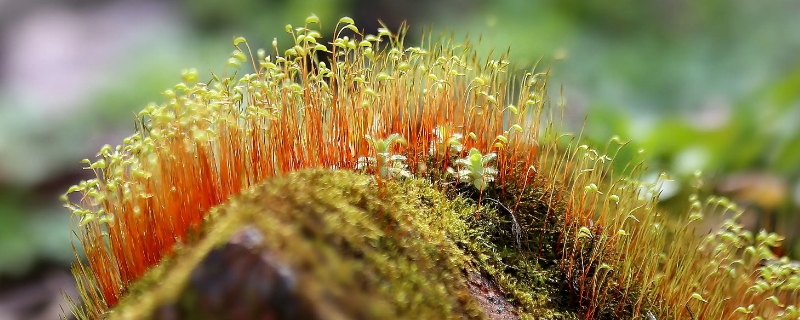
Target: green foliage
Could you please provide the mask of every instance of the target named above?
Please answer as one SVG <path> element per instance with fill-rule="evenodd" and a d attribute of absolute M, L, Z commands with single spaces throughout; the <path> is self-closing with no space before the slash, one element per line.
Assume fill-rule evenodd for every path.
<path fill-rule="evenodd" d="M 405 144 L 406 140 L 399 134 L 390 134 L 386 139 L 374 138 L 367 134 L 365 138 L 371 146 L 371 151 L 376 155 L 373 157 L 360 157 L 356 166 L 356 170 L 375 170 L 382 179 L 390 179 L 402 177 L 406 178 L 411 177 L 411 173 L 407 168 L 405 162 L 408 158 L 400 154 L 392 154 L 392 147 L 397 144 Z"/>
<path fill-rule="evenodd" d="M 479 191 L 483 191 L 490 182 L 493 182 L 498 172 L 496 168 L 490 166 L 490 163 L 495 160 L 497 156 L 496 153 L 481 154 L 480 151 L 475 148 L 471 148 L 467 157 L 455 160 L 455 163 L 459 170 L 452 172 L 460 182 L 469 183 Z"/>

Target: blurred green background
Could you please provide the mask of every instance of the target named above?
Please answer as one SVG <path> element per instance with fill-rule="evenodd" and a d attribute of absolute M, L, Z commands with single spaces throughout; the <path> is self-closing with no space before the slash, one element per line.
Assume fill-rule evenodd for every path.
<path fill-rule="evenodd" d="M 532 66 L 541 59 L 538 70 L 551 70 L 551 101 L 558 105 L 562 91 L 568 127 L 577 131 L 585 125 L 584 136 L 594 143 L 603 144 L 615 134 L 632 143 L 620 158 L 630 158 L 641 148 L 649 160 L 651 177 L 667 170 L 674 180 L 663 185 L 662 198 L 667 209 L 682 208 L 692 173 L 703 169 L 706 191 L 730 196 L 748 210 L 742 220 L 749 228 L 773 230 L 788 236 L 782 254 L 800 258 L 800 208 L 800 18 L 800 2 L 789 0 L 675 0 L 653 1 L 615 0 L 394 1 L 344 0 L 313 1 L 107 0 L 0 0 L 0 319 L 54 319 L 61 301 L 59 289 L 73 290 L 68 266 L 72 258 L 68 213 L 56 199 L 71 185 L 88 176 L 78 161 L 93 157 L 102 144 L 117 144 L 133 130 L 134 113 L 152 101 L 160 101 L 160 92 L 179 81 L 181 68 L 197 67 L 205 75 L 224 66 L 234 36 L 245 35 L 254 47 L 268 47 L 274 37 L 284 44 L 290 40 L 283 31 L 288 22 L 299 26 L 311 12 L 322 19 L 325 35 L 343 14 L 354 18 L 359 26 L 374 34 L 380 19 L 394 29 L 404 20 L 412 26 L 406 44 L 416 44 L 424 27 L 453 30 L 457 37 L 481 38 L 481 53 L 512 51 L 510 59 L 520 67 Z"/>

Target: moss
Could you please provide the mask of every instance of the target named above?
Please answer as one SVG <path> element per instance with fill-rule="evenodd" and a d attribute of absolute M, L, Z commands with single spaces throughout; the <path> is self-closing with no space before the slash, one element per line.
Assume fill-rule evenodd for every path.
<path fill-rule="evenodd" d="M 112 318 L 148 318 L 162 305 L 186 301 L 184 288 L 192 271 L 208 252 L 226 242 L 238 230 L 247 225 L 255 226 L 263 235 L 266 249 L 297 273 L 298 288 L 317 310 L 334 310 L 351 318 L 372 319 L 387 319 L 412 315 L 432 319 L 459 318 L 482 318 L 480 308 L 468 294 L 462 269 L 468 259 L 439 226 L 443 223 L 457 221 L 456 214 L 444 198 L 432 191 L 403 193 L 399 184 L 388 184 L 384 190 L 378 189 L 370 177 L 349 172 L 316 170 L 300 172 L 271 180 L 265 184 L 247 191 L 213 210 L 208 219 L 204 238 L 190 247 L 178 250 L 171 262 L 163 263 L 137 284 L 119 306 L 111 312 Z M 188 309 L 197 306 L 182 306 Z"/>
<path fill-rule="evenodd" d="M 577 319 L 558 283 L 562 276 L 550 258 L 538 256 L 532 245 L 539 239 L 533 231 L 524 233 L 521 243 L 517 242 L 511 217 L 499 207 L 485 205 L 477 218 L 475 201 L 452 190 L 444 194 L 422 179 L 408 179 L 402 182 L 390 181 L 380 186 L 371 177 L 347 171 L 311 170 L 286 175 L 250 189 L 211 211 L 198 242 L 177 249 L 175 255 L 165 260 L 134 285 L 119 305 L 107 314 L 110 319 L 150 319 L 165 306 L 173 305 L 182 310 L 198 309 L 190 295 L 203 294 L 186 290 L 190 275 L 212 250 L 226 244 L 236 232 L 246 226 L 253 226 L 264 235 L 264 248 L 296 272 L 300 295 L 317 310 L 333 310 L 349 318 L 378 319 L 413 317 L 436 319 L 455 318 L 483 318 L 483 312 L 467 291 L 465 273 L 472 272 L 489 274 L 503 290 L 508 300 L 520 307 L 522 319 Z M 528 228 L 547 211 L 519 210 L 517 220 Z"/>
<path fill-rule="evenodd" d="M 218 292 L 195 290 L 195 274 L 238 253 L 253 266 L 230 266 L 274 278 L 279 287 L 291 284 L 278 273 L 285 263 L 299 278 L 292 300 L 321 314 L 355 318 L 457 318 L 482 317 L 472 298 L 475 273 L 490 275 L 527 318 L 547 319 L 690 318 L 729 318 L 742 312 L 765 318 L 796 318 L 797 267 L 771 253 L 780 242 L 780 235 L 747 232 L 734 218 L 701 239 L 694 235 L 705 215 L 740 210 L 727 199 L 691 194 L 688 215 L 671 224 L 658 211 L 658 185 L 639 181 L 647 165 L 636 160 L 617 173 L 613 158 L 626 143 L 614 137 L 603 149 L 581 144 L 582 137 L 560 132 L 559 119 L 547 116 L 547 73 L 515 71 L 505 56 L 478 58 L 469 43 L 427 37 L 422 47 L 404 47 L 405 27 L 395 34 L 382 27 L 376 35 L 362 34 L 349 17 L 340 18 L 331 45 L 317 44 L 319 20 L 312 15 L 301 28 L 287 26 L 295 45 L 284 52 L 252 51 L 243 38 L 236 38 L 225 77 L 200 82 L 197 70 L 186 70 L 183 82 L 163 92 L 166 102 L 147 106 L 136 118 L 137 131 L 120 145 L 102 147 L 96 161 L 83 160 L 96 177 L 72 186 L 62 200 L 75 217 L 76 236 L 88 259 L 73 268 L 85 307 L 69 306 L 81 319 L 94 319 L 103 314 L 119 317 L 169 317 L 162 312 L 181 310 L 203 318 L 206 295 Z M 263 245 L 245 250 L 231 239 L 248 229 L 264 236 Z M 316 171 L 282 176 L 286 173 L 321 167 L 353 168 L 381 179 L 345 172 Z M 236 288 L 224 278 L 210 280 L 214 290 Z M 255 73 L 236 73 L 250 60 Z M 322 51 L 329 55 L 325 63 L 317 59 Z M 408 177 L 404 182 L 386 181 L 394 177 Z M 245 294 L 252 283 L 241 283 Z"/>
<path fill-rule="evenodd" d="M 508 299 L 518 305 L 533 319 L 579 319 L 571 294 L 565 288 L 565 278 L 558 264 L 561 257 L 556 244 L 559 238 L 563 225 L 560 203 L 548 203 L 550 191 L 541 189 L 541 186 L 552 185 L 543 181 L 538 181 L 529 189 L 517 189 L 511 184 L 489 188 L 479 197 L 473 192 L 461 192 L 460 196 L 468 203 L 483 202 L 480 216 L 468 220 L 467 239 L 462 242 L 478 263 L 482 269 L 487 271 L 504 290 Z M 516 206 L 513 215 L 510 210 Z"/>

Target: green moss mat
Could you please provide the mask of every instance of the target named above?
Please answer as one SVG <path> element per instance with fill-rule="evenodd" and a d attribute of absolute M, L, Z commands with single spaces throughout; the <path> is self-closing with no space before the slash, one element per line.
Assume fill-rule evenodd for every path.
<path fill-rule="evenodd" d="M 517 234 L 509 229 L 512 225 L 502 211 L 485 205 L 477 218 L 473 200 L 455 196 L 446 196 L 421 180 L 391 181 L 380 186 L 371 177 L 347 171 L 308 170 L 273 179 L 238 196 L 211 211 L 202 236 L 192 245 L 181 248 L 132 287 L 118 307 L 108 314 L 110 319 L 133 319 L 164 318 L 166 312 L 196 319 L 205 319 L 209 313 L 205 310 L 208 292 L 197 292 L 189 279 L 211 250 L 220 248 L 247 229 L 263 238 L 255 252 L 264 252 L 291 272 L 290 280 L 297 293 L 291 298 L 298 308 L 311 310 L 327 319 L 393 319 L 397 318 L 436 319 L 484 318 L 482 309 L 468 292 L 465 275 L 468 270 L 484 271 L 492 275 L 511 301 L 522 308 L 522 318 L 572 319 L 576 315 L 566 310 L 558 295 L 557 272 L 542 269 L 533 252 L 518 247 Z"/>

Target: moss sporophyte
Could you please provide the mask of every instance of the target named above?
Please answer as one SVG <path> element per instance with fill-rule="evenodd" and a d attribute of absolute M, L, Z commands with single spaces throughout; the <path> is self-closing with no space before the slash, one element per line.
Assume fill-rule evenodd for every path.
<path fill-rule="evenodd" d="M 73 269 L 81 296 L 79 302 L 70 299 L 70 311 L 81 319 L 120 318 L 253 319 L 258 318 L 393 319 L 495 318 L 501 308 L 512 318 L 545 319 L 798 319 L 799 267 L 771 254 L 782 238 L 774 234 L 746 232 L 735 220 L 739 210 L 725 198 L 692 196 L 685 218 L 669 221 L 658 212 L 656 186 L 638 182 L 646 164 L 634 162 L 623 172 L 612 172 L 610 163 L 624 144 L 617 138 L 598 148 L 580 144 L 581 138 L 562 133 L 556 118 L 547 116 L 546 73 L 513 69 L 504 57 L 479 58 L 470 43 L 424 35 L 421 46 L 405 46 L 403 27 L 396 34 L 384 27 L 369 35 L 346 17 L 337 22 L 332 43 L 320 44 L 319 20 L 311 16 L 302 27 L 286 26 L 295 41 L 283 52 L 275 41 L 271 51 L 252 51 L 244 39 L 236 37 L 226 73 L 202 80 L 195 69 L 184 71 L 183 82 L 164 92 L 165 102 L 148 106 L 137 116 L 135 133 L 116 147 L 102 147 L 96 161 L 85 161 L 97 177 L 72 187 L 63 200 L 74 215 L 74 235 L 86 258 L 77 260 Z M 702 237 L 698 228 L 704 217 L 729 212 L 735 217 Z"/>

